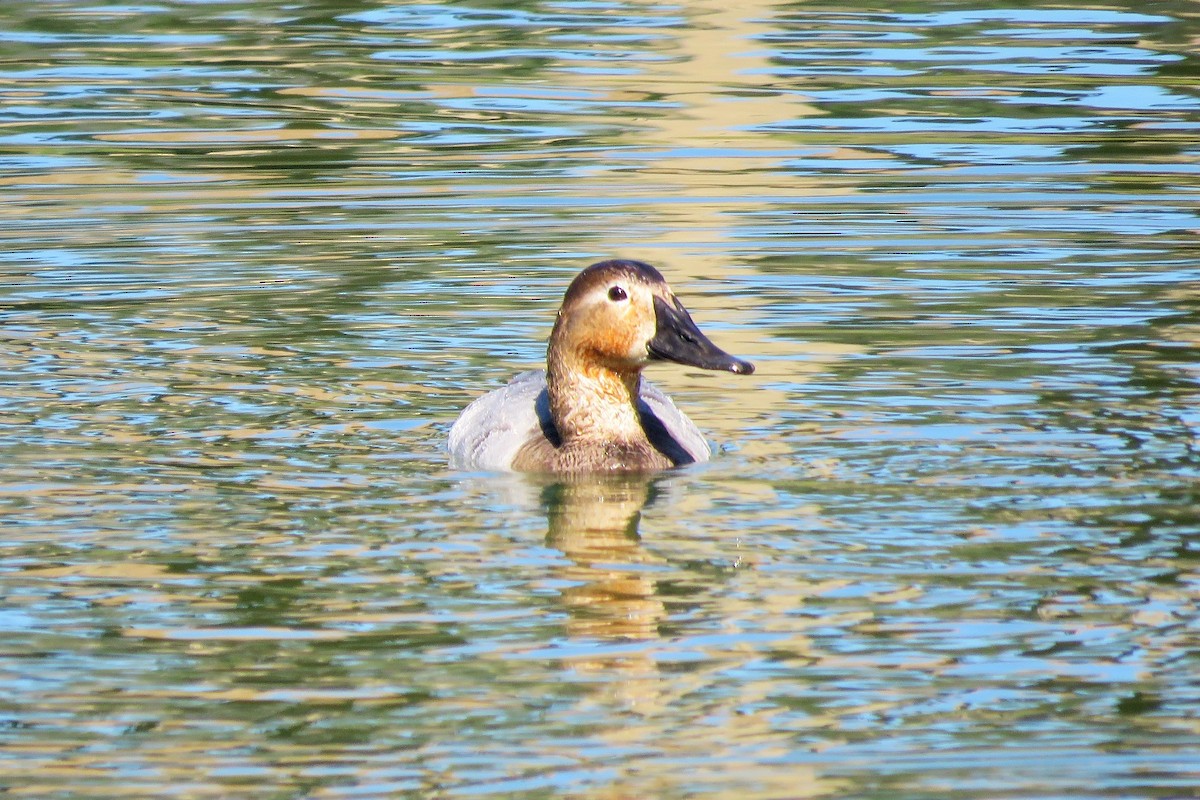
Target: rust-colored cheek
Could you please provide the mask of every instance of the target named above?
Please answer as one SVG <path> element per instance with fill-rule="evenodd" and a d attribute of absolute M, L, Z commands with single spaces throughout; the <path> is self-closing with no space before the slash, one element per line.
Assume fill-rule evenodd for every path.
<path fill-rule="evenodd" d="M 620 365 L 626 365 L 630 363 L 636 337 L 632 336 L 629 331 L 611 331 L 597 332 L 590 335 L 585 343 L 586 348 L 598 362 L 607 366 Z"/>

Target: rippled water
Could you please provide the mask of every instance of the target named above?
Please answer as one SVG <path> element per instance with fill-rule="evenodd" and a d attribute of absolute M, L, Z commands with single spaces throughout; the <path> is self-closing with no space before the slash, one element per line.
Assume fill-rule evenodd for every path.
<path fill-rule="evenodd" d="M 604 2 L 402 4 L 195 2 L 119 5 L 45 0 L 0 4 L 0 504 L 5 546 L 0 568 L 0 786 L 9 796 L 791 798 L 1200 797 L 1200 501 L 1197 393 L 1200 364 L 1198 10 L 1193 3 L 915 3 L 881 6 Z M 445 430 L 464 404 L 541 358 L 563 287 L 582 265 L 612 254 L 655 262 L 716 342 L 760 366 L 750 379 L 661 366 L 652 373 L 722 449 L 712 463 L 646 480 L 562 483 L 450 472 L 443 450 Z"/>

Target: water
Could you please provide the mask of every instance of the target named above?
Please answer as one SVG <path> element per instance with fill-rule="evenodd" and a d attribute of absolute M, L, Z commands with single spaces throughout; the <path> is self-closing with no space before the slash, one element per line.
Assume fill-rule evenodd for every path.
<path fill-rule="evenodd" d="M 603 2 L 406 4 L 197 2 L 119 5 L 53 0 L 0 4 L 0 454 L 4 556 L 0 564 L 0 784 L 10 796 L 1195 798 L 1199 784 L 1200 516 L 1197 391 L 1199 337 L 1197 16 L 1191 3 L 916 3 L 882 6 Z M 450 472 L 442 449 L 447 425 L 469 400 L 540 360 L 558 298 L 576 269 L 614 254 L 657 264 L 716 343 L 760 367 L 751 378 L 659 366 L 653 373 L 720 448 L 713 463 L 653 478 L 567 484 Z"/>

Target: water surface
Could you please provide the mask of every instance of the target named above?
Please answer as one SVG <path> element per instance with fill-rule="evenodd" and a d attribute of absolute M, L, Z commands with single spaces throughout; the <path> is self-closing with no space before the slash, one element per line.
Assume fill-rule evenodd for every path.
<path fill-rule="evenodd" d="M 889 5 L 550 2 L 429 4 L 189 2 L 130 5 L 0 2 L 0 516 L 6 548 L 0 567 L 0 785 L 12 796 L 299 797 L 1180 798 L 1200 786 L 1198 390 L 1199 340 L 1197 12 L 1191 3 L 913 3 Z M 653 375 L 718 445 L 712 463 L 651 478 L 563 483 L 449 471 L 444 431 L 467 401 L 539 361 L 561 292 L 582 265 L 614 254 L 656 263 L 714 341 L 759 365 L 751 378 L 656 366 Z"/>

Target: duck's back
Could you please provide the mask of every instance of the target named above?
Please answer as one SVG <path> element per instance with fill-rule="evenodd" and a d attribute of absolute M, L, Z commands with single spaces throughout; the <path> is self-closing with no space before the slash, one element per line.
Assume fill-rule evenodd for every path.
<path fill-rule="evenodd" d="M 465 408 L 449 431 L 448 444 L 452 466 L 456 468 L 502 470 L 509 469 L 516 452 L 532 437 L 542 435 L 539 415 L 536 409 L 540 395 L 546 395 L 545 372 L 538 370 L 519 373 L 509 384 L 476 399 Z M 541 402 L 548 405 L 548 398 Z"/>
<path fill-rule="evenodd" d="M 450 430 L 448 444 L 452 467 L 462 469 L 510 470 L 517 453 L 531 441 L 544 440 L 556 448 L 561 444 L 550 413 L 545 371 L 536 370 L 517 374 L 510 383 L 475 400 L 463 411 Z M 639 411 L 647 437 L 653 446 L 676 465 L 707 461 L 710 456 L 709 446 L 695 424 L 676 407 L 668 397 L 643 378 L 641 384 Z"/>

